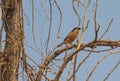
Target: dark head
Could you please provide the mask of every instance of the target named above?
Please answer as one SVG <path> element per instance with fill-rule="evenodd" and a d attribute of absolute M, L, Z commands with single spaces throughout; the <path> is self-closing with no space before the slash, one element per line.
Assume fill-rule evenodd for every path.
<path fill-rule="evenodd" d="M 78 30 L 82 29 L 79 27 L 75 27 L 72 31 L 73 31 L 77 29 Z"/>

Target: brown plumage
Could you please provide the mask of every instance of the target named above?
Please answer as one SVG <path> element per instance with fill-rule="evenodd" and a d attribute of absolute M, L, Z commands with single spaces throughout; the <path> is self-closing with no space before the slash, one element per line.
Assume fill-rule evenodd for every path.
<path fill-rule="evenodd" d="M 70 44 L 77 38 L 79 31 L 81 28 L 77 27 L 75 28 L 67 35 L 62 43 L 61 43 L 56 47 L 59 47 L 65 44 Z"/>

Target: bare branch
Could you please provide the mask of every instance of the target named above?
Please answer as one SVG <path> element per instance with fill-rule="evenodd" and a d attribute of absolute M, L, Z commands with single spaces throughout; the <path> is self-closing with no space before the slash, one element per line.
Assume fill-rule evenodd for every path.
<path fill-rule="evenodd" d="M 52 5 L 51 0 L 49 0 L 50 10 L 50 22 L 48 35 L 46 42 L 46 54 L 49 54 L 47 53 L 49 42 L 51 34 L 51 30 L 52 22 Z"/>
<path fill-rule="evenodd" d="M 60 22 L 58 30 L 57 37 L 58 37 L 60 32 L 62 21 L 62 12 L 56 0 L 54 0 L 55 3 L 59 11 L 60 15 Z"/>
<path fill-rule="evenodd" d="M 88 12 L 91 1 L 92 0 L 88 0 L 88 1 L 84 15 L 82 26 L 82 31 L 84 31 L 84 28 L 86 23 L 86 19 Z"/>
<path fill-rule="evenodd" d="M 82 3 L 86 0 L 83 0 L 81 3 L 81 0 L 76 0 L 78 4 L 78 6 L 82 5 L 85 9 L 86 8 L 84 4 Z"/>
<path fill-rule="evenodd" d="M 103 37 L 108 31 L 113 21 L 113 18 L 112 18 L 107 28 L 104 33 L 100 36 L 99 40 L 103 38 Z"/>
<path fill-rule="evenodd" d="M 95 35 L 95 40 L 93 41 L 96 41 L 98 37 L 98 32 L 100 27 L 101 26 L 97 24 L 96 16 L 97 14 L 98 4 L 98 0 L 96 0 L 96 4 L 94 12 L 94 23 Z"/>
<path fill-rule="evenodd" d="M 106 81 L 109 77 L 115 70 L 116 68 L 117 70 L 117 68 L 120 63 L 120 60 L 114 67 L 108 74 L 103 81 Z"/>
<path fill-rule="evenodd" d="M 74 74 L 75 73 L 78 72 L 78 71 L 80 67 L 87 59 L 88 57 L 89 59 L 90 54 L 93 52 L 94 48 L 90 51 L 92 52 L 89 52 L 89 53 L 79 64 L 75 70 Z M 73 76 L 72 74 L 68 80 L 69 81 L 70 81 Z"/>
<path fill-rule="evenodd" d="M 38 50 L 39 50 L 42 57 L 45 57 L 42 51 L 39 47 L 37 43 L 34 31 L 34 1 L 32 0 L 32 36 L 35 44 Z"/>
<path fill-rule="evenodd" d="M 72 6 L 74 11 L 78 18 L 78 27 L 80 27 L 81 21 L 80 15 L 78 13 L 74 5 L 74 0 L 72 0 Z"/>
<path fill-rule="evenodd" d="M 97 67 L 104 59 L 113 54 L 119 53 L 120 51 L 120 50 L 119 50 L 112 52 L 108 53 L 100 59 L 99 59 L 97 63 L 96 61 L 96 63 L 92 69 L 86 80 L 86 81 L 90 81 L 89 80 L 91 77 L 93 73 Z"/>
<path fill-rule="evenodd" d="M 77 50 L 76 49 L 77 52 L 85 48 L 85 47 L 89 47 L 92 48 L 98 46 L 109 46 L 109 47 L 113 46 L 114 47 L 115 46 L 120 47 L 120 40 L 116 41 L 112 41 L 108 40 L 109 41 L 103 40 L 98 40 L 100 41 L 85 43 L 87 44 L 81 44 L 80 48 Z M 66 50 L 71 50 L 69 49 L 75 48 L 78 46 L 76 45 L 71 45 L 73 46 L 68 46 L 67 49 L 65 48 L 59 49 L 61 50 L 56 50 L 52 55 L 47 58 L 46 59 L 44 62 L 44 63 L 46 66 L 55 58 L 63 52 L 67 51 Z M 72 57 L 72 56 L 71 55 L 71 57 Z"/>
<path fill-rule="evenodd" d="M 3 27 L 1 27 L 0 32 L 0 52 L 2 52 L 2 44 L 1 46 L 2 42 L 1 44 L 2 39 L 2 35 Z"/>
<path fill-rule="evenodd" d="M 64 60 L 64 61 L 57 74 L 55 77 L 55 81 L 58 81 L 63 71 L 68 63 L 69 62 L 73 59 L 73 58 L 80 50 L 84 48 L 90 44 L 92 43 L 88 43 L 88 44 L 78 49 L 74 52 L 68 57 Z"/>

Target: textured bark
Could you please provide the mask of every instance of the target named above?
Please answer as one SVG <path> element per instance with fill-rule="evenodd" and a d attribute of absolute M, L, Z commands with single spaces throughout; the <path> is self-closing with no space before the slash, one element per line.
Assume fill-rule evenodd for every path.
<path fill-rule="evenodd" d="M 23 29 L 21 25 L 20 12 L 20 7 L 21 1 L 19 0 L 2 0 L 2 20 L 3 24 L 2 25 L 4 28 L 6 34 L 6 38 L 4 39 L 6 39 L 5 46 L 3 53 L 4 64 L 2 65 L 1 70 L 1 75 L 2 81 L 18 81 L 18 75 L 19 63 L 21 50 L 23 43 L 22 45 L 23 41 Z"/>

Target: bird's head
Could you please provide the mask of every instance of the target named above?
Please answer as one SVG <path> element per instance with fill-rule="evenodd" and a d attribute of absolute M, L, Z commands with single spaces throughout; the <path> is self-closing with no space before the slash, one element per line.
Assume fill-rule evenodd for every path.
<path fill-rule="evenodd" d="M 78 31 L 82 28 L 78 27 L 76 27 L 71 31 L 76 31 L 77 30 Z"/>

